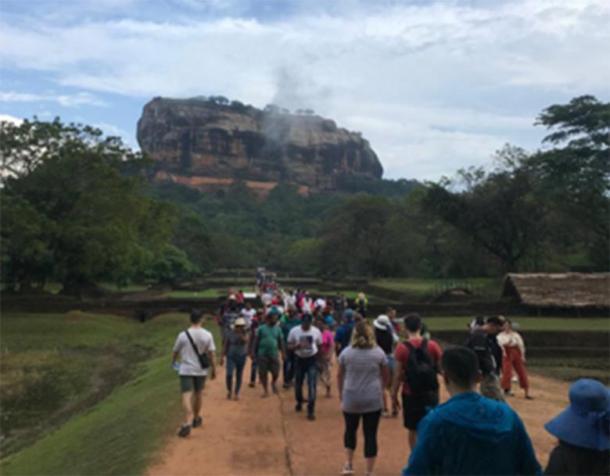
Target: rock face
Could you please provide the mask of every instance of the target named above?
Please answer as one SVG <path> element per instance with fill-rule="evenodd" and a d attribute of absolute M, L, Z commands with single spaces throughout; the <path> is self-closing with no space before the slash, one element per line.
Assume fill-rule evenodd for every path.
<path fill-rule="evenodd" d="M 137 138 L 142 151 L 158 163 L 157 180 L 171 180 L 202 189 L 225 187 L 238 180 L 243 181 L 252 189 L 269 190 L 279 182 L 294 183 L 303 192 L 335 189 L 339 178 L 351 175 L 380 179 L 384 170 L 368 142 L 358 133 L 337 127 L 334 121 L 307 114 L 291 114 L 274 107 L 268 107 L 264 111 L 235 102 L 201 99 L 182 100 L 155 98 L 145 106 L 137 127 Z"/>

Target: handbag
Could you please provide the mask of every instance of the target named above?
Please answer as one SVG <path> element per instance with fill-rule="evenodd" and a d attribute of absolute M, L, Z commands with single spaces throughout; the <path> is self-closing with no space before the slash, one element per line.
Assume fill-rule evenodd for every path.
<path fill-rule="evenodd" d="M 193 340 L 188 330 L 185 330 L 185 332 L 191 344 L 191 345 L 199 360 L 200 365 L 203 371 L 209 368 L 210 364 L 209 359 L 207 353 L 203 354 L 200 354 L 198 349 Z"/>

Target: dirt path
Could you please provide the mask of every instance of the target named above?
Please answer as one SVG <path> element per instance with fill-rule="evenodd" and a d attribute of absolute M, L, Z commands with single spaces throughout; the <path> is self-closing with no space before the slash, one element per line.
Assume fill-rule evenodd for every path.
<path fill-rule="evenodd" d="M 320 396 L 317 402 L 317 420 L 313 422 L 306 421 L 304 413 L 294 413 L 293 390 L 281 390 L 280 395 L 264 399 L 260 398 L 260 388 L 243 388 L 241 402 L 227 401 L 224 386 L 224 369 L 220 368 L 219 377 L 207 385 L 204 400 L 204 424 L 202 429 L 194 430 L 188 439 L 171 438 L 157 461 L 149 471 L 148 476 L 189 475 L 207 475 L 211 476 L 232 475 L 337 475 L 343 461 L 343 421 L 336 395 L 330 399 Z M 509 402 L 522 417 L 533 440 L 540 463 L 545 465 L 555 440 L 543 429 L 543 424 L 565 407 L 567 400 L 568 384 L 533 375 L 531 383 L 535 400 L 527 402 L 520 393 Z M 379 431 L 379 456 L 376 469 L 376 475 L 398 475 L 405 464 L 409 453 L 405 431 L 399 419 L 382 419 Z M 362 437 L 360 432 L 355 465 L 356 474 L 363 474 Z M 448 398 L 443 389 L 442 400 Z M 319 387 L 319 395 L 324 393 Z"/>

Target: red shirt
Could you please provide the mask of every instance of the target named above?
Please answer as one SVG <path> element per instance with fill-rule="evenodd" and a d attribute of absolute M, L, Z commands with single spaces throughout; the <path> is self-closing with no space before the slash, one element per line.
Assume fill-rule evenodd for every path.
<path fill-rule="evenodd" d="M 410 352 L 408 347 L 404 343 L 400 343 L 396 348 L 395 353 L 395 360 L 401 363 L 403 371 L 403 373 L 406 368 Z M 429 340 L 427 344 L 427 351 L 434 363 L 439 367 L 442 354 L 442 349 L 435 341 Z M 420 348 L 423 338 L 419 338 L 414 338 L 407 340 L 416 348 Z M 407 383 L 403 378 L 402 391 L 403 395 L 408 395 L 411 393 Z"/>

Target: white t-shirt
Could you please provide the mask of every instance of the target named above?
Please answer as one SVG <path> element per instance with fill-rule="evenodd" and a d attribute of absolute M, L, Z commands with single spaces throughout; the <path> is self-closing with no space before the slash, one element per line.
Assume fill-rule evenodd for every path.
<path fill-rule="evenodd" d="M 185 332 L 181 331 L 177 338 L 174 346 L 173 351 L 179 353 L 180 361 L 179 375 L 184 376 L 207 376 L 209 369 L 202 369 L 197 356 Z M 213 337 L 211 333 L 205 329 L 201 328 L 189 328 L 188 331 L 200 354 L 202 355 L 208 352 L 214 352 L 216 350 Z"/>
<path fill-rule="evenodd" d="M 242 308 L 241 314 L 247 322 L 247 326 L 250 327 L 252 319 L 256 313 L 256 310 L 252 308 L 253 309 L 248 309 L 244 308 L 243 310 Z"/>
<path fill-rule="evenodd" d="M 301 347 L 295 350 L 295 353 L 298 357 L 303 358 L 311 357 L 317 354 L 318 349 L 322 342 L 322 336 L 320 330 L 314 326 L 310 327 L 307 331 L 303 330 L 301 326 L 297 326 L 290 330 L 287 340 L 288 344 L 295 344 L 300 343 Z"/>
<path fill-rule="evenodd" d="M 326 306 L 327 304 L 325 299 L 323 298 L 318 298 L 315 302 L 315 307 L 323 309 L 327 307 Z"/>

